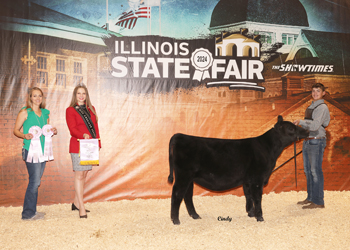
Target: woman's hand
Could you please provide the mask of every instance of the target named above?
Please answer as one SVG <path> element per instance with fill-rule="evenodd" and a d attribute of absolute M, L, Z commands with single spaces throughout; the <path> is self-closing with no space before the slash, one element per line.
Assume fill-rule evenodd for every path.
<path fill-rule="evenodd" d="M 83 134 L 84 139 L 89 139 L 91 137 L 89 135 L 85 133 L 84 136 Z"/>
<path fill-rule="evenodd" d="M 24 139 L 29 140 L 33 138 L 33 135 L 29 133 L 28 134 L 24 134 Z"/>
<path fill-rule="evenodd" d="M 57 128 L 56 127 L 52 127 L 51 130 L 55 136 L 56 134 L 57 136 Z"/>

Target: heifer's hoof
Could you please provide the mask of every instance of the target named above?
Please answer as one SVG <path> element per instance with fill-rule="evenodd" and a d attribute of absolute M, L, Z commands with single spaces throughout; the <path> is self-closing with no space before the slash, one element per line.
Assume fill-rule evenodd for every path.
<path fill-rule="evenodd" d="M 194 219 L 201 219 L 201 217 L 197 214 L 193 214 L 195 215 L 189 215 Z"/>
<path fill-rule="evenodd" d="M 180 225 L 180 223 L 179 219 L 172 219 L 173 224 L 176 225 Z"/>
<path fill-rule="evenodd" d="M 264 221 L 263 217 L 258 217 L 256 218 L 258 222 Z"/>

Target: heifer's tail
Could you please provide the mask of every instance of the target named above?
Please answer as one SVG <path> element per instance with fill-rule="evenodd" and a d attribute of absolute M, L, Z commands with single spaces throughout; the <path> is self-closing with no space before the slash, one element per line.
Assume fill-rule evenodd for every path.
<path fill-rule="evenodd" d="M 169 145 L 169 161 L 170 173 L 168 177 L 168 181 L 169 183 L 173 183 L 173 178 L 174 180 L 173 175 L 174 166 L 173 157 L 173 146 L 174 146 L 172 142 L 172 140 L 171 138 Z"/>

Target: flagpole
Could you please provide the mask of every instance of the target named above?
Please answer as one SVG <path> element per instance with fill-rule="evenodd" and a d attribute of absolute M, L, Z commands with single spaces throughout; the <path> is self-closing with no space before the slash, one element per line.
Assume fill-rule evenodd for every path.
<path fill-rule="evenodd" d="M 106 0 L 106 29 L 109 30 L 108 17 L 108 0 Z"/>
<path fill-rule="evenodd" d="M 147 21 L 147 35 L 151 34 L 150 33 L 150 19 L 151 21 L 150 10 L 149 12 L 150 8 L 148 4 L 148 2 L 145 3 L 147 3 L 146 7 L 147 5 L 147 18 L 148 16 Z"/>
<path fill-rule="evenodd" d="M 159 34 L 161 37 L 161 0 L 159 3 Z"/>
<path fill-rule="evenodd" d="M 152 31 L 152 21 L 151 10 L 151 6 L 149 6 L 149 10 L 150 22 L 150 34 L 148 35 L 151 35 Z"/>

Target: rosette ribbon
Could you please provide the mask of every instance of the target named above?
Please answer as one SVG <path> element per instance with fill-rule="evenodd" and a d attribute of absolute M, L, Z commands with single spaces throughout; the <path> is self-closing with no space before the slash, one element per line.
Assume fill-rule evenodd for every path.
<path fill-rule="evenodd" d="M 47 124 L 42 127 L 42 132 L 45 137 L 44 152 L 44 157 L 46 161 L 52 160 L 54 159 L 53 154 L 52 143 L 52 139 L 53 133 L 51 129 L 52 129 L 52 126 L 49 124 Z"/>
<path fill-rule="evenodd" d="M 33 137 L 31 140 L 30 146 L 29 148 L 28 155 L 26 161 L 35 163 L 44 162 L 45 160 L 44 156 L 43 156 L 41 144 L 40 139 L 41 134 L 42 136 L 42 129 L 38 126 L 33 126 L 29 129 L 29 133 L 33 135 Z"/>
<path fill-rule="evenodd" d="M 209 69 L 213 64 L 213 60 L 212 53 L 207 49 L 203 48 L 199 48 L 194 51 L 191 56 L 191 61 L 192 65 L 195 69 L 194 75 L 193 76 L 193 80 L 201 81 L 207 78 L 210 78 Z"/>

